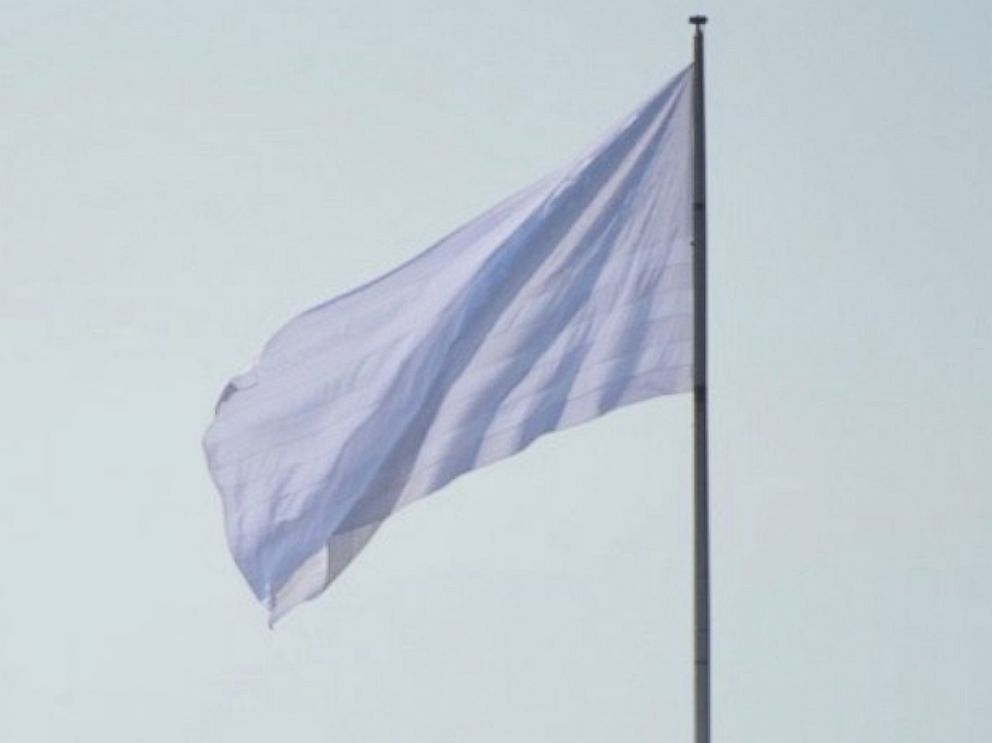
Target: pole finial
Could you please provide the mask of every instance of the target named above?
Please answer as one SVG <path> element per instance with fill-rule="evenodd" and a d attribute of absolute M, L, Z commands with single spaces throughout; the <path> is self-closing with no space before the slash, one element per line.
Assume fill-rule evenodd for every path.
<path fill-rule="evenodd" d="M 699 30 L 701 26 L 705 25 L 709 19 L 703 15 L 694 15 L 689 18 L 689 22 L 695 26 Z"/>

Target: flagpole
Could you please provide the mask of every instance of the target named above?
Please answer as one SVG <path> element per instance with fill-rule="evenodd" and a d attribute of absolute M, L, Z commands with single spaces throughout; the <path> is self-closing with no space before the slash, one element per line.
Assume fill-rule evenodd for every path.
<path fill-rule="evenodd" d="M 702 28 L 707 22 L 706 16 L 693 16 L 688 20 L 694 27 L 693 112 L 694 142 L 693 165 L 693 277 L 694 299 L 694 385 L 693 404 L 694 426 L 694 674 L 695 696 L 695 743 L 710 743 L 710 612 L 708 474 L 706 319 L 707 304 L 706 289 L 706 198 L 704 80 L 704 41 Z"/>

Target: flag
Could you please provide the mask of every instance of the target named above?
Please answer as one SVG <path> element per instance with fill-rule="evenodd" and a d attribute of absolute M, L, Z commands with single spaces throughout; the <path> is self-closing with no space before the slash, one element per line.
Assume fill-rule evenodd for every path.
<path fill-rule="evenodd" d="M 625 404 L 692 389 L 693 308 L 691 239 L 692 145 L 691 66 L 672 79 L 583 157 L 505 200 L 393 272 L 296 316 L 270 339 L 252 368 L 233 378 L 222 392 L 203 442 L 209 469 L 222 498 L 228 543 L 236 562 L 273 622 L 296 604 L 320 594 L 366 544 L 382 521 L 401 507 L 440 488 L 460 474 L 521 451 L 542 434 L 586 421 Z"/>

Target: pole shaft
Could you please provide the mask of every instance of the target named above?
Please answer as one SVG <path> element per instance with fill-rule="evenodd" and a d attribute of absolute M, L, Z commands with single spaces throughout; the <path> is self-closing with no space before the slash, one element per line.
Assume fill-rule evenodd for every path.
<path fill-rule="evenodd" d="M 693 277 L 694 299 L 694 381 L 693 404 L 694 430 L 694 647 L 695 743 L 710 743 L 710 612 L 707 394 L 707 367 L 706 198 L 706 170 L 704 89 L 704 43 L 702 27 L 706 22 L 705 17 L 695 16 L 689 20 L 695 26 L 694 43 L 693 98 L 694 151 L 693 156 Z"/>

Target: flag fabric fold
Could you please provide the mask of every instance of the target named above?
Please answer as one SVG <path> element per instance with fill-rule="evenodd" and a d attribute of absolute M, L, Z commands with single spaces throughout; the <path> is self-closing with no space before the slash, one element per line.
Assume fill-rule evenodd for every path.
<path fill-rule="evenodd" d="M 691 235 L 692 146 L 691 66 L 675 77 L 582 158 L 504 201 L 390 274 L 295 317 L 270 340 L 251 369 L 232 379 L 223 391 L 204 441 L 209 470 L 222 497 L 228 542 L 236 562 L 273 621 L 294 606 L 322 592 L 364 546 L 383 520 L 402 506 L 435 491 L 460 474 L 520 451 L 542 434 L 588 420 L 625 404 L 692 389 L 692 276 Z"/>

